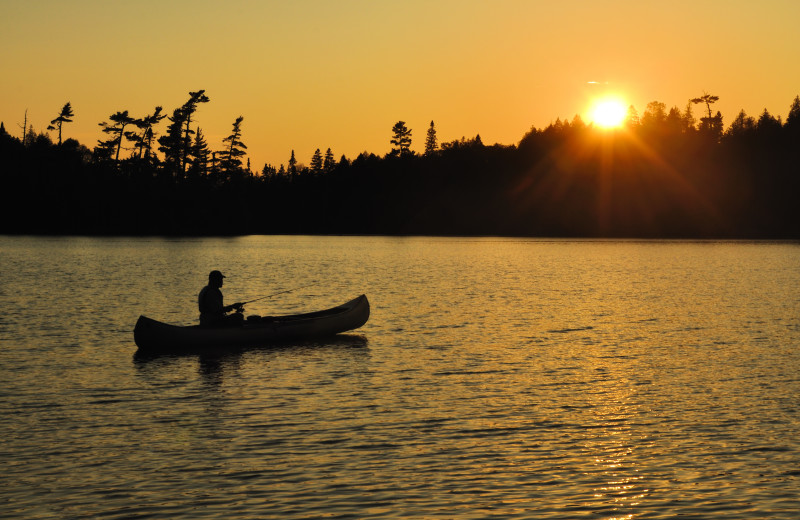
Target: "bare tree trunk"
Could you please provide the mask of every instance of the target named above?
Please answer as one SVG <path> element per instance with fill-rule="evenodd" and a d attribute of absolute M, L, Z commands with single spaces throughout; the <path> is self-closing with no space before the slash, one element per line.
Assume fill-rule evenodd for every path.
<path fill-rule="evenodd" d="M 27 133 L 27 113 L 28 109 L 25 109 L 24 123 L 22 127 L 22 143 L 24 147 L 26 139 Z"/>

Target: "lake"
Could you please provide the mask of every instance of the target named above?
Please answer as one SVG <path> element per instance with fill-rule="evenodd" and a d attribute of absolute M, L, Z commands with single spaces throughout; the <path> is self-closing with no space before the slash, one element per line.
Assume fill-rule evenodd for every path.
<path fill-rule="evenodd" d="M 433 238 L 256 236 L 237 238 L 72 238 L 0 237 L 4 313 L 0 319 L 0 490 L 0 517 L 138 519 L 365 518 L 797 518 L 800 511 L 800 246 L 796 243 L 546 240 L 499 238 Z M 328 308 L 365 293 L 373 308 L 365 327 L 339 338 L 211 355 L 138 357 L 131 330 L 140 314 L 175 324 L 197 321 L 196 297 L 213 268 L 224 272 L 227 304 L 310 284 L 315 285 L 248 305 L 249 314 L 284 314 Z"/>

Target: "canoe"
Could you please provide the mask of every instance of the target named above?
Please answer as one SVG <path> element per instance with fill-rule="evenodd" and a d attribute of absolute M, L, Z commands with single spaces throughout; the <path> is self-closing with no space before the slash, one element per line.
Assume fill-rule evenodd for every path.
<path fill-rule="evenodd" d="M 362 295 L 346 303 L 326 310 L 300 314 L 270 317 L 257 321 L 245 321 L 241 326 L 213 327 L 196 325 L 190 326 L 179 326 L 167 324 L 143 316 L 139 317 L 134 330 L 134 340 L 140 352 L 162 352 L 189 351 L 223 347 L 237 347 L 267 345 L 273 343 L 329 336 L 359 328 L 367 322 L 370 312 L 370 306 L 366 295 Z"/>

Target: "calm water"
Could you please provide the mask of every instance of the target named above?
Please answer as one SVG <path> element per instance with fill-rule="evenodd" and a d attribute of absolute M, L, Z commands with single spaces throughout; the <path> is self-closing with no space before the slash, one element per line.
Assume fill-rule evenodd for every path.
<path fill-rule="evenodd" d="M 800 245 L 774 243 L 550 241 L 501 239 L 254 237 L 235 239 L 0 238 L 3 314 L 0 318 L 0 518 L 280 518 L 798 518 L 800 507 Z M 226 272 L 226 301 L 245 300 L 318 280 L 319 285 L 249 306 L 250 313 L 271 314 L 326 308 L 366 292 L 372 303 L 372 318 L 357 334 L 334 340 L 203 357 L 135 358 L 132 330 L 139 313 L 178 324 L 196 320 L 196 295 L 213 267 Z"/>

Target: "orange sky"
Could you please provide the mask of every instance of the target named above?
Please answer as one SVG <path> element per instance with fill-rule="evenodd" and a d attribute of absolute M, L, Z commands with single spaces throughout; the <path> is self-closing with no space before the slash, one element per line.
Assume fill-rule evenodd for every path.
<path fill-rule="evenodd" d="M 765 109 L 784 118 L 792 101 L 800 92 L 800 0 L 678 0 L 655 2 L 638 0 L 554 2 L 546 1 L 407 0 L 400 2 L 373 0 L 214 1 L 185 0 L 120 2 L 103 0 L 31 1 L 0 0 L 0 71 L 0 117 L 9 132 L 17 134 L 26 110 L 35 129 L 44 130 L 66 101 L 72 102 L 76 121 L 64 126 L 64 138 L 73 137 L 92 148 L 103 135 L 98 124 L 120 109 L 140 117 L 161 104 L 168 114 L 187 99 L 189 90 L 205 89 L 212 102 L 200 106 L 196 120 L 216 150 L 237 116 L 244 115 L 243 136 L 254 169 L 286 163 L 293 148 L 300 162 L 307 164 L 316 148 L 355 158 L 362 151 L 387 154 L 393 123 L 403 119 L 413 131 L 413 149 L 421 151 L 429 122 L 434 119 L 441 142 L 480 134 L 484 143 L 516 144 L 530 126 L 543 127 L 556 119 L 588 114 L 592 98 L 604 93 L 619 94 L 642 113 L 647 103 L 655 100 L 684 108 L 688 99 L 708 92 L 717 95 L 726 126 L 742 108 L 755 117 Z"/>

